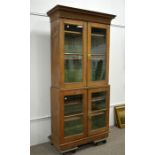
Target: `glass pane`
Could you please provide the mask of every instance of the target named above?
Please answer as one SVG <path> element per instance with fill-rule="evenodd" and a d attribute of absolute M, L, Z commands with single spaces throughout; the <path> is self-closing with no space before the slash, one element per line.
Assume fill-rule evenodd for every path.
<path fill-rule="evenodd" d="M 74 95 L 70 96 L 65 96 L 64 99 L 64 115 L 66 116 L 75 114 L 82 113 L 83 109 L 82 111 L 83 106 L 82 108 L 83 104 L 82 106 L 83 98 L 83 96 L 81 95 Z"/>
<path fill-rule="evenodd" d="M 101 80 L 105 80 L 105 60 L 103 56 L 91 56 L 91 80 L 94 81 Z"/>
<path fill-rule="evenodd" d="M 78 54 L 82 53 L 82 26 L 76 25 L 65 24 L 64 28 L 65 30 L 65 34 L 64 47 L 64 51 L 67 55 L 67 53 L 71 53 L 75 54 L 76 53 L 80 53 Z"/>
<path fill-rule="evenodd" d="M 92 116 L 91 121 L 91 129 L 94 130 L 105 127 L 105 120 L 106 122 L 105 117 L 105 112 L 103 112 L 103 113 L 98 115 Z"/>
<path fill-rule="evenodd" d="M 82 117 L 73 117 L 71 118 L 69 119 L 71 120 L 65 120 L 64 125 L 64 136 L 69 136 L 82 133 L 83 131 L 83 126 Z"/>
<path fill-rule="evenodd" d="M 105 103 L 106 99 L 105 101 L 106 97 L 106 93 L 104 92 L 99 92 L 95 93 L 92 93 L 92 101 L 91 99 L 92 105 L 91 110 L 93 111 L 105 109 L 106 107 L 106 101 Z"/>
<path fill-rule="evenodd" d="M 64 77 L 65 75 L 64 80 L 66 82 L 81 82 L 82 80 L 82 56 L 74 55 L 65 55 L 65 67 L 64 69 L 65 73 Z"/>
<path fill-rule="evenodd" d="M 91 53 L 94 54 L 105 54 L 106 46 L 106 31 L 105 29 L 93 28 L 92 27 L 91 34 Z"/>

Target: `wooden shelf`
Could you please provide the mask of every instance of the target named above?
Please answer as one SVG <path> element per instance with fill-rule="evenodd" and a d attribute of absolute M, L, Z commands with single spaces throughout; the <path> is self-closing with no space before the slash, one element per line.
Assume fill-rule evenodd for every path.
<path fill-rule="evenodd" d="M 94 97 L 91 101 L 93 102 L 100 101 L 105 99 L 105 97 Z"/>
<path fill-rule="evenodd" d="M 82 33 L 81 32 L 69 31 L 63 31 L 66 33 L 72 34 L 76 34 L 81 35 Z"/>
<path fill-rule="evenodd" d="M 67 60 L 78 60 L 82 61 L 82 58 L 65 58 L 65 62 Z"/>
<path fill-rule="evenodd" d="M 105 113 L 106 109 L 104 109 L 100 110 L 92 111 L 90 115 L 92 116 L 96 116 L 101 115 Z"/>
<path fill-rule="evenodd" d="M 67 116 L 64 116 L 65 121 L 71 121 L 80 119 L 83 114 L 84 113 L 80 113 L 78 114 L 71 115 Z"/>
<path fill-rule="evenodd" d="M 82 56 L 84 54 L 80 53 L 72 52 L 73 53 L 69 52 L 64 52 L 65 55 L 77 55 Z"/>
<path fill-rule="evenodd" d="M 81 101 L 70 101 L 67 103 L 66 104 L 67 100 L 65 103 L 65 105 L 70 106 L 71 105 L 75 105 L 79 104 L 80 106 L 82 104 Z"/>
<path fill-rule="evenodd" d="M 102 108 L 104 109 L 96 110 L 92 110 L 91 113 L 93 114 L 100 113 L 106 111 L 106 108 Z"/>
<path fill-rule="evenodd" d="M 104 37 L 106 35 L 100 34 L 96 34 L 92 33 L 91 36 L 100 37 Z"/>
<path fill-rule="evenodd" d="M 89 55 L 94 56 L 104 56 L 106 55 L 101 53 L 95 54 L 93 53 Z M 96 53 L 97 53 L 97 52 L 96 51 Z"/>

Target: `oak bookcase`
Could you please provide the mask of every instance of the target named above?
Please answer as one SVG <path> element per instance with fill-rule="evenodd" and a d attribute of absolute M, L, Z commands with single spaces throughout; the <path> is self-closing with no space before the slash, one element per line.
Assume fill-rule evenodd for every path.
<path fill-rule="evenodd" d="M 96 12 L 74 8 L 58 5 L 46 13 L 50 16 L 51 28 L 51 70 L 52 74 L 51 99 L 51 125 L 52 143 L 59 151 L 63 151 L 75 148 L 82 144 L 107 138 L 109 130 L 109 109 L 110 87 L 108 83 L 109 75 L 109 51 L 110 29 L 110 24 L 115 15 Z"/>

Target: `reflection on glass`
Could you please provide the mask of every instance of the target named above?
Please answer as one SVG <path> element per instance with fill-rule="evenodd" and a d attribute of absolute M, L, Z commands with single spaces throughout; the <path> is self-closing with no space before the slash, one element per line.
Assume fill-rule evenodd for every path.
<path fill-rule="evenodd" d="M 101 110 L 107 108 L 105 107 L 106 103 L 105 100 L 106 96 L 105 92 L 98 92 L 96 93 L 92 93 L 92 99 L 91 100 L 92 104 L 90 105 L 92 105 L 91 109 L 93 110 L 91 111 Z"/>
<path fill-rule="evenodd" d="M 106 44 L 106 29 L 96 28 L 92 28 L 91 31 L 91 79 L 92 81 L 105 80 L 105 60 Z"/>
<path fill-rule="evenodd" d="M 83 131 L 83 126 L 82 117 L 73 117 L 69 120 L 65 120 L 64 125 L 64 136 L 70 136 L 82 133 Z"/>
<path fill-rule="evenodd" d="M 65 96 L 64 99 L 64 115 L 66 116 L 75 114 L 82 113 L 82 106 L 83 96 L 81 95 L 74 95 L 70 96 Z"/>
<path fill-rule="evenodd" d="M 105 79 L 105 61 L 103 56 L 92 56 L 91 59 L 91 79 L 92 81 L 103 80 Z"/>
<path fill-rule="evenodd" d="M 99 114 L 91 117 L 91 129 L 94 130 L 105 127 L 106 124 L 105 123 L 106 119 L 105 121 L 105 113 L 104 112 L 101 114 Z"/>
<path fill-rule="evenodd" d="M 64 28 L 65 32 L 64 48 L 64 52 L 67 53 L 74 53 L 72 54 L 78 53 L 82 53 L 82 27 L 80 26 L 75 25 L 65 24 Z"/>
<path fill-rule="evenodd" d="M 72 54 L 77 53 L 82 53 L 82 36 L 81 35 L 73 34 L 65 33 L 65 40 L 64 49 L 65 47 L 64 52 L 67 53 L 74 53 Z"/>
<path fill-rule="evenodd" d="M 65 69 L 64 67 L 65 74 L 64 77 L 65 75 L 64 81 L 67 82 L 81 82 L 82 80 L 82 56 L 74 55 L 65 55 L 65 67 L 64 65 Z"/>
<path fill-rule="evenodd" d="M 94 54 L 105 54 L 106 46 L 106 31 L 105 29 L 93 28 L 92 27 L 91 36 L 91 53 Z"/>
<path fill-rule="evenodd" d="M 73 82 L 81 82 L 82 80 L 82 61 L 83 57 L 82 52 L 82 33 L 83 27 L 79 25 L 65 24 L 64 27 L 64 38 L 65 36 L 64 45 L 64 54 L 65 60 L 64 65 L 65 65 L 64 72 L 64 82 L 68 83 Z"/>

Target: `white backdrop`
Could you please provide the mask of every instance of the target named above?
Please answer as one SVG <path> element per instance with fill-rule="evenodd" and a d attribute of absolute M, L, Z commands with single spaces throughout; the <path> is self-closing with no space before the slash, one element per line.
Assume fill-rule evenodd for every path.
<path fill-rule="evenodd" d="M 45 15 L 47 11 L 53 7 L 58 4 L 80 8 L 89 10 L 96 11 L 118 15 L 112 22 L 111 30 L 110 49 L 110 82 L 111 88 L 110 111 L 110 126 L 114 125 L 113 114 L 113 106 L 119 104 L 125 103 L 125 98 L 124 71 L 125 67 L 124 62 L 125 49 L 124 44 L 125 44 L 124 39 L 124 31 L 125 27 L 124 20 L 124 0 L 96 0 L 92 1 L 88 0 L 82 1 L 84 0 L 43 0 L 31 0 L 31 24 L 30 28 L 31 32 L 31 67 L 30 69 L 31 73 L 31 78 L 30 76 L 31 84 L 30 108 L 31 127 L 30 131 L 31 137 L 31 145 L 42 143 L 48 141 L 48 135 L 50 135 L 50 89 L 51 83 L 50 78 L 51 80 L 50 57 L 50 27 L 49 18 L 44 16 L 37 16 L 40 15 Z"/>

